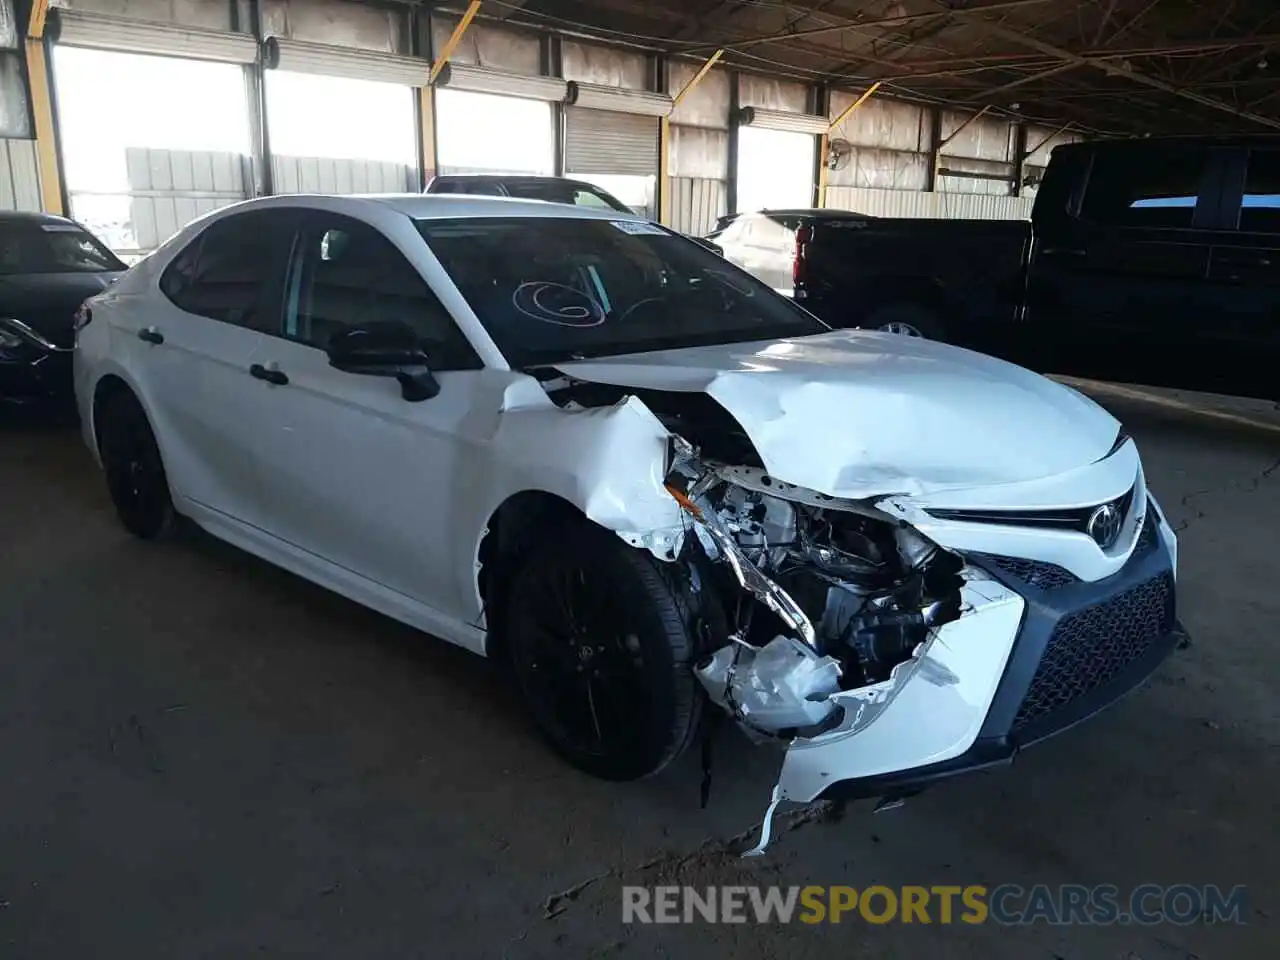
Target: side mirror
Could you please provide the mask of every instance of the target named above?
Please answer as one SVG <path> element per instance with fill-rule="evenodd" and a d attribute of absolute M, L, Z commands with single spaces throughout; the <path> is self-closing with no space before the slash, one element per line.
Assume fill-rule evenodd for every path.
<path fill-rule="evenodd" d="M 429 399 L 439 394 L 440 386 L 430 368 L 429 359 L 418 337 L 406 325 L 395 323 L 380 323 L 351 327 L 330 337 L 326 350 L 331 367 L 357 375 L 392 377 L 399 382 L 405 401 L 418 402 Z"/>

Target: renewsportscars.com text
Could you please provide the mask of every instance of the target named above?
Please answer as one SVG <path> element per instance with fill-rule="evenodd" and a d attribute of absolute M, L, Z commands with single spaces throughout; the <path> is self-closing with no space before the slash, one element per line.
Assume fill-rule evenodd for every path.
<path fill-rule="evenodd" d="M 1115 885 L 1037 885 L 1029 887 L 1005 884 L 992 887 L 983 885 L 839 886 L 770 887 L 732 886 L 698 888 L 670 886 L 622 888 L 622 919 L 624 923 L 820 923 L 985 924 L 1019 925 L 1040 922 L 1057 925 L 1245 923 L 1247 892 L 1245 887 L 1143 884 L 1125 892 Z"/>

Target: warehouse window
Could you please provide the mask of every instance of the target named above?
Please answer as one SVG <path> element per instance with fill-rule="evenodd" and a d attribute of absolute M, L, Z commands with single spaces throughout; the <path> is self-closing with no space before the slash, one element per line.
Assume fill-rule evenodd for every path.
<path fill-rule="evenodd" d="M 1119 226 L 1157 228 L 1187 228 L 1192 225 L 1208 153 L 1202 149 L 1161 151 L 1135 150 L 1100 151 L 1094 160 L 1081 210 L 1082 219 Z"/>
<path fill-rule="evenodd" d="M 65 177 L 73 215 L 126 259 L 153 249 L 195 217 L 245 198 L 244 160 L 250 151 L 250 126 L 243 68 L 238 65 L 80 48 L 55 45 L 53 59 Z"/>
<path fill-rule="evenodd" d="M 1280 233 L 1280 151 L 1270 150 L 1254 150 L 1250 155 L 1239 220 L 1239 229 L 1243 231 L 1273 233 Z"/>
<path fill-rule="evenodd" d="M 739 128 L 738 211 L 749 212 L 768 209 L 807 208 L 813 205 L 816 137 L 810 135 L 744 126 Z"/>
<path fill-rule="evenodd" d="M 438 161 L 441 174 L 476 173 L 521 173 L 547 175 L 554 173 L 554 143 L 551 104 L 544 102 L 520 98 L 445 89 L 438 89 L 435 95 Z"/>

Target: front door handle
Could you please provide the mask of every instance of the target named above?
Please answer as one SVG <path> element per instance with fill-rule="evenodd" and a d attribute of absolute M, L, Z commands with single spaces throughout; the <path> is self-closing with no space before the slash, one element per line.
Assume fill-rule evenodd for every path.
<path fill-rule="evenodd" d="M 156 345 L 163 344 L 165 339 L 162 333 L 154 327 L 145 327 L 137 331 L 137 337 L 141 340 Z"/>
<path fill-rule="evenodd" d="M 250 375 L 257 379 L 276 385 L 285 385 L 289 383 L 289 378 L 283 371 L 276 369 L 266 367 L 261 364 L 254 363 L 249 369 Z"/>

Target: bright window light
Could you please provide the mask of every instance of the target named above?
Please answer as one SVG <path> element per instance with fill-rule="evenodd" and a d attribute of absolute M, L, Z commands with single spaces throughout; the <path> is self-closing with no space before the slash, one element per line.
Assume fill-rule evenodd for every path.
<path fill-rule="evenodd" d="M 436 94 L 437 148 L 441 173 L 518 173 L 548 175 L 553 174 L 554 154 L 551 105 L 544 102 L 510 97 L 438 88 Z"/>

